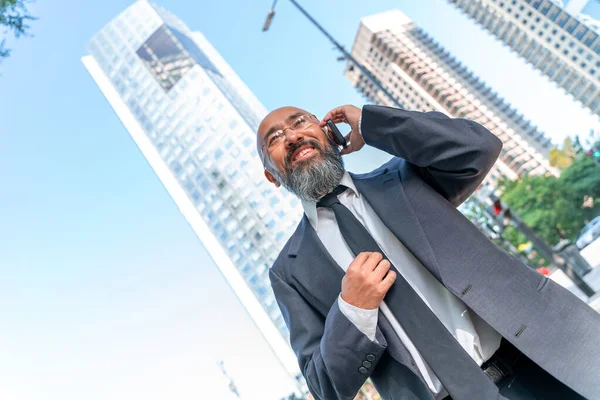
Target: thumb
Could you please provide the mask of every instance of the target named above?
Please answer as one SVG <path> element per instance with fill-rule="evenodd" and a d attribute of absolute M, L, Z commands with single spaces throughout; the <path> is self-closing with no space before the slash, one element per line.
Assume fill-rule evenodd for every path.
<path fill-rule="evenodd" d="M 345 155 L 350 153 L 354 151 L 352 147 L 352 142 L 351 144 L 350 138 L 352 134 L 352 130 L 350 133 L 345 136 L 345 141 L 346 139 L 347 146 L 343 148 L 342 149 L 340 152 L 341 155 Z"/>

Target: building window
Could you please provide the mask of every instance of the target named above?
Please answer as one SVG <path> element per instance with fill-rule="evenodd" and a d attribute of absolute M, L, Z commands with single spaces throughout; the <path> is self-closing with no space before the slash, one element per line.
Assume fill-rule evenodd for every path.
<path fill-rule="evenodd" d="M 575 36 L 578 40 L 582 40 L 585 35 L 589 30 L 585 25 L 581 24 L 579 27 L 579 28 L 575 34 Z"/>
<path fill-rule="evenodd" d="M 590 32 L 589 37 L 585 40 L 585 44 L 589 47 L 591 47 L 591 46 L 594 42 L 598 36 L 595 32 Z"/>
<path fill-rule="evenodd" d="M 566 29 L 567 31 L 568 32 L 572 34 L 578 26 L 580 24 L 576 21 L 577 20 L 571 19 L 569 23 L 569 24 Z"/>
<path fill-rule="evenodd" d="M 161 86 L 165 91 L 169 91 L 194 65 L 194 61 L 183 47 L 175 38 L 171 31 L 164 24 L 147 39 L 137 51 L 137 55 L 139 56 Z"/>
<path fill-rule="evenodd" d="M 549 10 L 551 9 L 552 5 L 549 1 L 548 3 L 541 8 L 540 11 L 542 14 L 546 15 Z"/>

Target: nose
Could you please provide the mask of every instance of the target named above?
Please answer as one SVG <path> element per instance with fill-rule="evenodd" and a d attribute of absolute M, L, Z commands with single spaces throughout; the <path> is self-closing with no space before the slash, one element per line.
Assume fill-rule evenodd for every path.
<path fill-rule="evenodd" d="M 288 149 L 291 145 L 303 140 L 304 139 L 304 135 L 299 131 L 288 128 L 286 129 L 285 140 L 286 146 Z"/>

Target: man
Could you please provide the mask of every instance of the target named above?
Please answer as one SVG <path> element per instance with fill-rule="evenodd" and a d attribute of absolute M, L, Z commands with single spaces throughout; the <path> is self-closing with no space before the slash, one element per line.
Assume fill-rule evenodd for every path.
<path fill-rule="evenodd" d="M 305 216 L 270 270 L 271 285 L 290 332 L 290 340 L 311 393 L 318 399 L 352 399 L 369 376 L 384 399 L 600 399 L 600 316 L 570 293 L 493 244 L 455 208 L 479 186 L 501 152 L 501 141 L 480 125 L 464 119 L 451 119 L 438 112 L 422 113 L 375 106 L 356 107 L 347 105 L 332 110 L 320 121 L 307 111 L 292 107 L 283 107 L 268 114 L 258 127 L 257 144 L 267 179 L 277 186 L 283 185 L 302 200 Z M 356 175 L 345 172 L 341 155 L 359 151 L 365 143 L 392 154 L 392 160 L 368 174 Z M 351 143 L 340 152 L 325 124 L 328 119 L 349 124 L 352 131 L 345 137 Z"/>

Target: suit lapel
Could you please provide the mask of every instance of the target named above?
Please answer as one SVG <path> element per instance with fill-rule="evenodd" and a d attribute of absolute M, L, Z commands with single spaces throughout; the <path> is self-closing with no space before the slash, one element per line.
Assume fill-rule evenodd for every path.
<path fill-rule="evenodd" d="M 407 198 L 403 188 L 398 170 L 386 171 L 378 175 L 363 178 L 352 175 L 353 180 L 361 196 L 364 196 L 372 208 L 386 226 L 417 259 L 441 282 L 441 278 L 438 265 L 429 242 L 426 237 L 419 221 Z"/>
<path fill-rule="evenodd" d="M 441 282 L 438 265 L 430 245 L 402 187 L 398 170 L 384 171 L 380 175 L 365 177 L 351 176 L 360 194 L 364 196 L 375 212 L 386 226 L 421 263 Z M 308 218 L 304 216 L 291 240 L 287 255 L 292 263 L 291 273 L 300 285 L 304 296 L 326 314 L 341 291 L 341 280 L 345 273 L 326 250 L 313 227 L 309 223 Z"/>
<path fill-rule="evenodd" d="M 291 272 L 293 276 L 302 287 L 304 296 L 325 315 L 336 300 L 341 290 L 341 281 L 345 273 L 326 250 L 313 227 L 305 215 L 291 240 L 287 255 L 289 259 L 294 259 Z"/>

